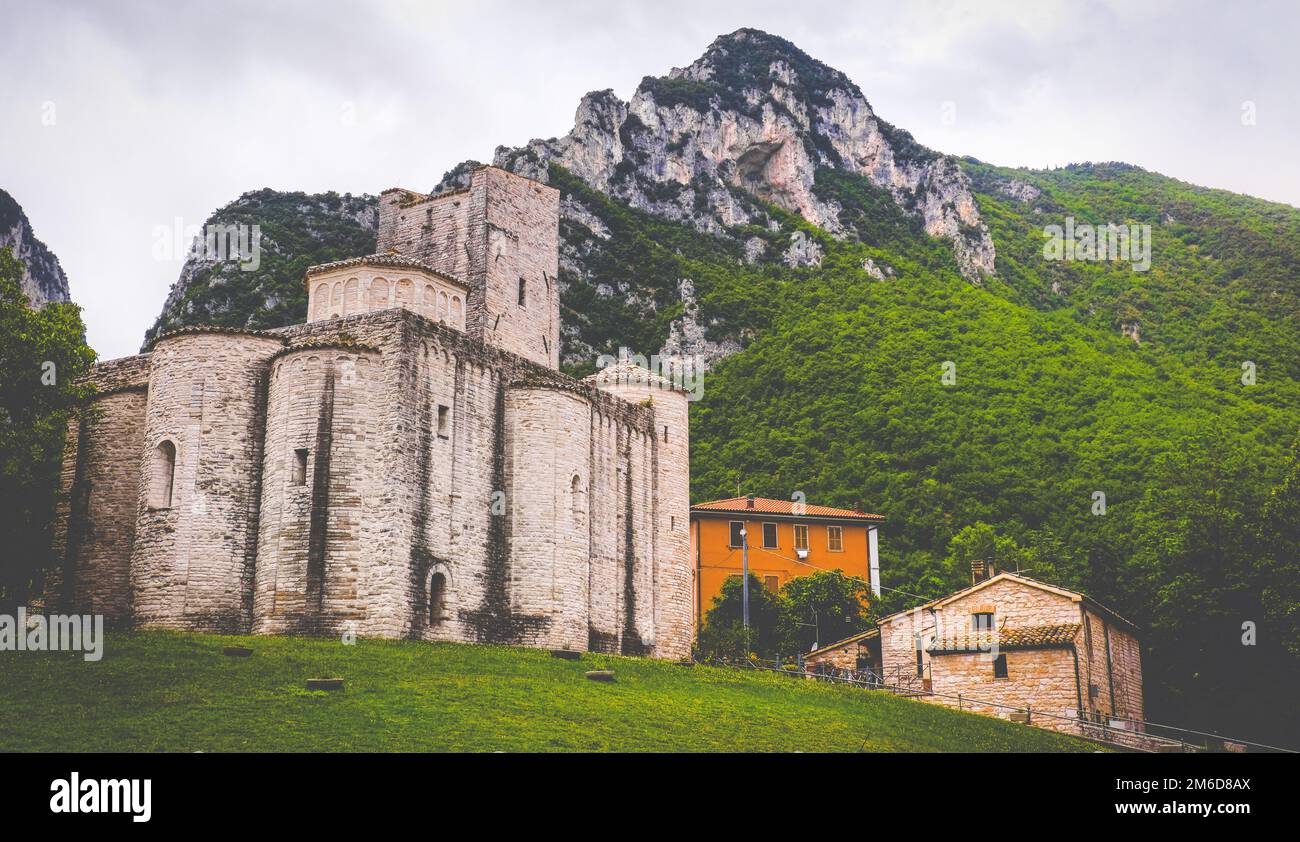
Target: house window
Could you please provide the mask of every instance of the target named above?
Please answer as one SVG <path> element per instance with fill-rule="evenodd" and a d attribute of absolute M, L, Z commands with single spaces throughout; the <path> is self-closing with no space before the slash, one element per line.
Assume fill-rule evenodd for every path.
<path fill-rule="evenodd" d="M 294 461 L 292 470 L 291 483 L 298 486 L 305 485 L 307 467 L 308 453 L 308 449 L 296 449 L 294 452 Z"/>
<path fill-rule="evenodd" d="M 762 523 L 762 547 L 770 549 L 774 549 L 778 547 L 777 534 L 777 523 Z"/>
<path fill-rule="evenodd" d="M 994 614 L 991 612 L 977 612 L 972 615 L 972 628 L 976 631 L 991 631 L 994 626 Z"/>
<path fill-rule="evenodd" d="M 1008 678 L 1008 673 L 1007 658 L 1005 654 L 1000 654 L 993 660 L 994 674 L 994 678 Z"/>
<path fill-rule="evenodd" d="M 164 439 L 155 449 L 151 474 L 151 506 L 155 508 L 170 508 L 172 504 L 176 455 L 176 448 L 173 442 Z"/>
<path fill-rule="evenodd" d="M 446 617 L 445 606 L 446 578 L 443 573 L 436 573 L 430 578 L 429 593 L 429 610 L 428 621 L 430 625 L 437 625 Z"/>
<path fill-rule="evenodd" d="M 843 551 L 842 534 L 842 527 L 836 526 L 830 526 L 827 528 L 828 542 L 828 551 L 839 552 Z"/>
<path fill-rule="evenodd" d="M 809 546 L 808 541 L 808 529 L 807 525 L 798 524 L 794 526 L 794 548 L 798 550 L 807 550 Z"/>
<path fill-rule="evenodd" d="M 916 673 L 917 677 L 924 677 L 924 666 L 922 640 L 920 636 L 916 635 L 914 639 L 916 656 Z"/>
<path fill-rule="evenodd" d="M 779 589 L 779 580 L 778 576 L 770 575 L 768 576 L 764 576 L 764 585 L 767 590 L 775 594 Z"/>
<path fill-rule="evenodd" d="M 743 536 L 742 534 L 744 525 L 742 521 L 729 521 L 730 531 L 729 546 L 733 548 L 738 548 L 743 546 Z"/>
<path fill-rule="evenodd" d="M 517 302 L 519 306 L 526 306 L 526 279 L 520 276 L 518 286 L 518 295 Z"/>
<path fill-rule="evenodd" d="M 449 408 L 439 404 L 437 412 L 437 435 L 441 438 L 448 438 L 449 432 Z"/>

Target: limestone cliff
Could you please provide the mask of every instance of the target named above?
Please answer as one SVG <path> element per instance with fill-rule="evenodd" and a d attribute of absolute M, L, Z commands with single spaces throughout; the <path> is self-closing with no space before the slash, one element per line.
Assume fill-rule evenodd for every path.
<path fill-rule="evenodd" d="M 923 221 L 926 233 L 950 241 L 963 276 L 975 283 L 995 269 L 994 244 L 979 214 L 968 180 L 954 159 L 918 145 L 909 134 L 878 118 L 858 87 L 847 76 L 813 59 L 785 40 L 750 28 L 717 38 L 698 61 L 665 77 L 646 77 L 628 103 L 608 90 L 589 93 L 578 106 L 574 129 L 561 139 L 535 140 L 521 148 L 498 148 L 494 163 L 545 181 L 550 163 L 560 164 L 592 187 L 636 208 L 716 234 L 746 223 L 768 224 L 767 216 L 754 198 L 771 202 L 838 236 L 845 233 L 838 204 L 818 194 L 817 169 L 828 167 L 864 176 L 889 193 L 898 206 Z M 803 249 L 785 259 L 792 265 L 816 265 L 816 254 Z"/>
<path fill-rule="evenodd" d="M 34 235 L 32 227 L 22 208 L 10 194 L 0 188 L 0 249 L 11 248 L 14 254 L 26 267 L 21 283 L 22 288 L 34 308 L 52 302 L 66 302 L 70 300 L 68 282 L 56 256 Z"/>

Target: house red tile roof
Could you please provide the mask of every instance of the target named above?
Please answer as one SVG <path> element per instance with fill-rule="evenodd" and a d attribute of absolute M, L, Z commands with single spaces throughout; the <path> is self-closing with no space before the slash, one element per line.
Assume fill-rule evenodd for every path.
<path fill-rule="evenodd" d="M 1061 624 L 1004 628 L 995 632 L 966 630 L 937 640 L 927 650 L 932 654 L 966 653 L 974 651 L 988 651 L 995 642 L 999 650 L 1030 649 L 1065 647 L 1073 644 L 1080 628 L 1080 623 Z"/>
<path fill-rule="evenodd" d="M 794 512 L 795 503 L 791 501 L 754 497 L 750 506 L 748 497 L 741 496 L 696 504 L 691 507 L 691 512 L 707 512 L 786 515 L 791 516 L 826 517 L 876 521 L 883 521 L 885 516 L 859 511 L 804 503 L 800 512 Z"/>

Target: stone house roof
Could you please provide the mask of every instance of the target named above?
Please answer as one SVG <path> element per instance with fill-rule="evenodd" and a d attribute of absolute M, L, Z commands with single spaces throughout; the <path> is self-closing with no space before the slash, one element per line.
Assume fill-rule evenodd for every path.
<path fill-rule="evenodd" d="M 989 651 L 995 644 L 999 650 L 1058 648 L 1072 646 L 1080 629 L 1081 623 L 1067 623 L 999 629 L 995 631 L 983 631 L 977 632 L 966 630 L 959 634 L 937 640 L 926 650 L 932 655 L 955 654 L 967 654 L 978 651 Z"/>
<path fill-rule="evenodd" d="M 1012 581 L 1062 596 L 1074 602 L 1082 603 L 1135 632 L 1138 626 L 1117 613 L 1080 592 L 1070 590 L 1039 581 L 1020 574 L 1003 572 L 975 584 L 917 606 L 893 613 L 882 618 L 878 622 L 883 624 L 897 617 L 922 609 L 935 609 L 988 587 L 1000 581 Z"/>
<path fill-rule="evenodd" d="M 874 637 L 878 637 L 880 633 L 879 627 L 877 627 L 816 649 L 804 654 L 805 659 L 817 656 L 853 643 L 868 640 Z"/>

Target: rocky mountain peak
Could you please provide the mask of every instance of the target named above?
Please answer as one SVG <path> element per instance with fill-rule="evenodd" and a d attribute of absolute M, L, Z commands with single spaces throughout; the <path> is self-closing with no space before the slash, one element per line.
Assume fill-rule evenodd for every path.
<path fill-rule="evenodd" d="M 975 282 L 995 269 L 994 245 L 980 217 L 968 180 L 953 159 L 918 145 L 910 135 L 878 118 L 858 87 L 844 74 L 813 59 L 787 40 L 753 29 L 741 29 L 716 39 L 699 59 L 662 77 L 645 77 L 628 103 L 607 89 L 587 94 L 578 106 L 573 130 L 563 138 L 531 141 L 525 148 L 499 148 L 493 163 L 544 180 L 551 161 L 562 165 L 594 188 L 640 209 L 717 234 L 740 224 L 769 224 L 763 201 L 796 213 L 837 236 L 845 234 L 836 204 L 817 195 L 817 170 L 830 167 L 862 175 L 890 194 L 899 207 L 921 218 L 929 235 L 950 240 L 963 275 Z"/>
<path fill-rule="evenodd" d="M 39 307 L 52 302 L 68 302 L 70 298 L 67 278 L 57 258 L 34 234 L 31 224 L 18 202 L 4 190 L 0 190 L 0 249 L 8 247 L 12 249 L 14 256 L 24 264 L 25 271 L 20 283 L 32 307 Z"/>

